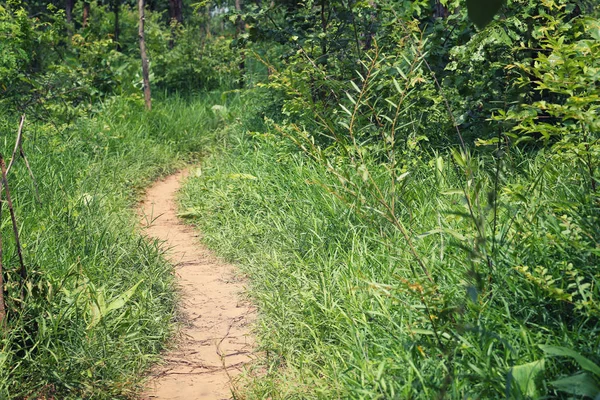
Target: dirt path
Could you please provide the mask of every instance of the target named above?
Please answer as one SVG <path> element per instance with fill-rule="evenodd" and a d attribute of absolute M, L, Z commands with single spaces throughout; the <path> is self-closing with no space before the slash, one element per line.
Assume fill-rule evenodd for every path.
<path fill-rule="evenodd" d="M 174 264 L 182 294 L 181 314 L 183 319 L 180 337 L 173 350 L 164 356 L 165 363 L 154 370 L 143 400 L 168 399 L 228 399 L 232 397 L 231 380 L 250 359 L 252 347 L 248 324 L 253 318 L 253 310 L 250 304 L 242 300 L 239 294 L 243 289 L 242 281 L 236 280 L 234 267 L 221 261 L 199 243 L 197 232 L 191 227 L 184 225 L 177 217 L 175 197 L 186 172 L 180 172 L 156 183 L 147 192 L 143 205 L 142 224 L 147 235 L 165 242 L 169 260 Z"/>

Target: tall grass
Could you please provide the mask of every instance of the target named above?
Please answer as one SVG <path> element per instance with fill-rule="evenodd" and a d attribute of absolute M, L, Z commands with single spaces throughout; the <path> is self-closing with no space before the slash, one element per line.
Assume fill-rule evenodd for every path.
<path fill-rule="evenodd" d="M 595 306 L 596 257 L 597 225 L 597 211 L 587 200 L 587 180 L 568 163 L 544 154 L 521 154 L 516 148 L 499 163 L 494 155 L 482 151 L 468 160 L 472 182 L 468 182 L 454 152 L 444 150 L 434 153 L 418 142 L 401 148 L 409 173 L 397 177 L 394 191 L 389 182 L 389 170 L 365 151 L 364 166 L 356 168 L 332 157 L 329 163 L 302 154 L 270 127 L 251 126 L 252 132 L 241 124 L 228 130 L 227 146 L 207 160 L 187 185 L 181 199 L 182 208 L 201 227 L 206 242 L 225 256 L 239 263 L 251 279 L 251 291 L 261 311 L 257 329 L 264 363 L 256 379 L 250 374 L 244 396 L 251 398 L 536 398 L 542 396 L 561 396 L 561 390 L 552 380 L 581 369 L 575 359 L 544 345 L 565 346 L 598 362 L 598 315 Z M 394 215 L 405 225 L 412 243 L 377 207 L 394 195 L 397 203 Z M 470 207 L 465 198 L 465 184 L 472 203 Z M 348 196 L 348 186 L 358 191 Z M 415 253 L 423 260 L 422 266 L 415 259 Z"/>
<path fill-rule="evenodd" d="M 141 235 L 134 209 L 142 191 L 151 181 L 176 169 L 197 158 L 224 120 L 210 108 L 224 101 L 217 95 L 207 95 L 200 99 L 184 100 L 176 97 L 157 102 L 154 110 L 148 114 L 136 101 L 115 98 L 105 102 L 98 113 L 88 118 L 81 118 L 71 125 L 61 126 L 40 122 L 25 123 L 24 148 L 39 186 L 40 202 L 36 201 L 33 185 L 21 160 L 17 160 L 8 178 L 16 209 L 26 265 L 30 275 L 23 302 L 18 297 L 16 247 L 10 239 L 11 229 L 7 213 L 2 215 L 2 231 L 9 312 L 0 341 L 0 398 L 104 398 L 129 397 L 136 392 L 143 373 L 156 358 L 173 330 L 176 293 L 171 266 L 163 258 L 160 243 L 146 241 Z M 0 144 L 3 155 L 10 154 L 14 141 L 18 119 L 4 115 L 0 119 L 3 133 Z"/>

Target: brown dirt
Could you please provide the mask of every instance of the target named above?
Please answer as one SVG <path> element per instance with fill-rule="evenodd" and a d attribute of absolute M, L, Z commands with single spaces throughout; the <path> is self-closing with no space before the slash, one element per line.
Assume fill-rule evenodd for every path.
<path fill-rule="evenodd" d="M 177 217 L 176 194 L 186 173 L 182 171 L 154 184 L 148 191 L 142 205 L 142 225 L 148 237 L 160 240 L 168 250 L 167 257 L 175 266 L 181 293 L 180 313 L 182 322 L 177 342 L 164 357 L 164 363 L 153 370 L 146 391 L 142 396 L 142 400 L 173 399 L 230 399 L 232 395 L 232 380 L 251 359 L 253 344 L 248 325 L 253 319 L 255 309 L 239 295 L 244 289 L 243 282 L 236 275 L 235 267 L 221 261 L 210 251 L 200 244 L 197 233 L 192 227 L 184 225 Z"/>

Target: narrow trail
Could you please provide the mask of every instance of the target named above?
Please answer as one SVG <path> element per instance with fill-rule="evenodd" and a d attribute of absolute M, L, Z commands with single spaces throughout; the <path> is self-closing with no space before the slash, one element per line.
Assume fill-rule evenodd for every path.
<path fill-rule="evenodd" d="M 168 399 L 172 400 L 219 399 L 231 399 L 231 381 L 251 359 L 253 344 L 248 325 L 253 320 L 254 310 L 248 302 L 241 299 L 240 294 L 244 285 L 235 275 L 235 267 L 221 261 L 210 251 L 202 246 L 198 239 L 198 233 L 191 227 L 183 224 L 178 218 L 175 197 L 187 172 L 181 171 L 153 185 L 148 191 L 142 205 L 142 226 L 148 237 L 164 241 L 169 261 L 174 264 L 182 296 L 180 308 L 182 328 L 174 348 L 164 356 L 165 363 L 153 369 L 146 392 L 142 396 L 142 400 Z"/>

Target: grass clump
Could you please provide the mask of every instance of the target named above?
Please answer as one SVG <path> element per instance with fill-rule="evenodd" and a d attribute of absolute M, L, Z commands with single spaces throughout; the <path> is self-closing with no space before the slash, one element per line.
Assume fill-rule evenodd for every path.
<path fill-rule="evenodd" d="M 88 118 L 81 118 L 71 125 L 59 126 L 37 121 L 27 122 L 24 129 L 24 148 L 39 187 L 39 203 L 22 160 L 17 160 L 8 178 L 19 225 L 25 261 L 29 273 L 23 300 L 19 296 L 18 260 L 7 211 L 1 216 L 7 303 L 9 311 L 0 343 L 0 398 L 118 398 L 134 396 L 143 372 L 155 359 L 172 331 L 176 296 L 172 268 L 163 258 L 159 243 L 145 241 L 137 228 L 138 222 L 133 208 L 143 188 L 156 178 L 175 170 L 198 156 L 223 118 L 211 110 L 212 105 L 220 103 L 219 95 L 207 95 L 201 99 L 185 100 L 176 97 L 156 102 L 153 112 L 147 112 L 135 101 L 115 98 L 106 102 L 98 113 Z M 14 135 L 4 135 L 0 144 L 3 154 L 11 154 Z M 4 114 L 0 120 L 4 132 L 14 131 L 14 118 Z"/>

